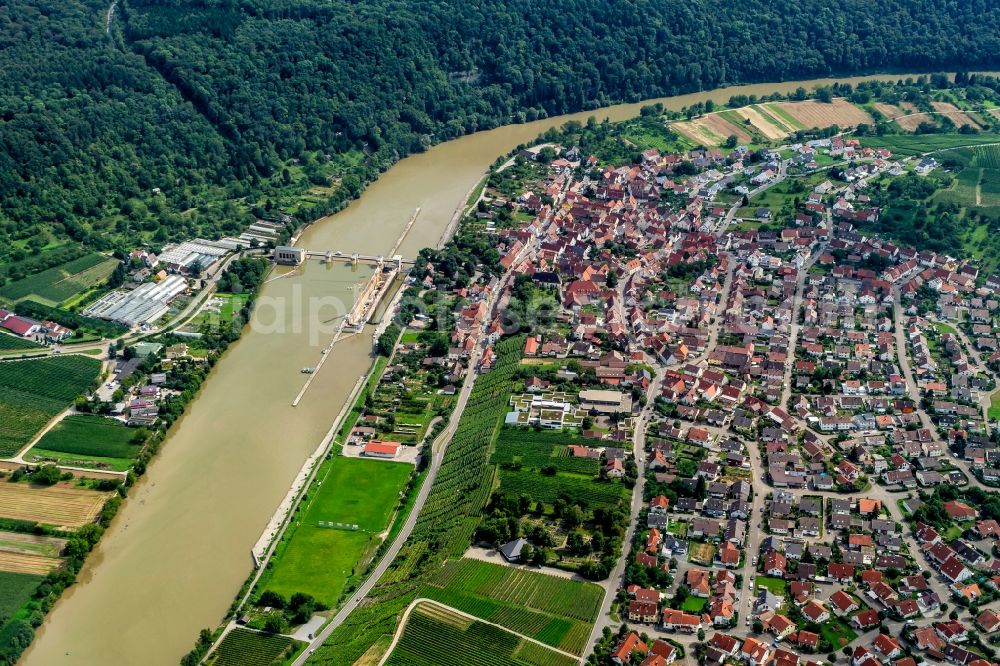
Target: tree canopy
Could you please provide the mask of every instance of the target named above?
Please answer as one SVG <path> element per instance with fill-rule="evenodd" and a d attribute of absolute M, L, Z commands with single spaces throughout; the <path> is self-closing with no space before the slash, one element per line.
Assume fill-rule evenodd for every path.
<path fill-rule="evenodd" d="M 336 209 L 399 157 L 471 131 L 602 105 L 737 83 L 875 71 L 987 68 L 996 64 L 1000 34 L 988 0 L 946 4 L 940 0 L 889 0 L 878 4 L 838 0 L 805 0 L 776 3 L 763 0 L 637 0 L 627 3 L 587 0 L 461 2 L 457 0 L 129 0 L 107 24 L 107 0 L 8 0 L 0 10 L 0 259 L 41 231 L 96 246 L 237 233 L 252 215 L 272 210 L 273 199 L 292 183 L 330 187 L 325 201 L 295 213 L 305 217 Z"/>

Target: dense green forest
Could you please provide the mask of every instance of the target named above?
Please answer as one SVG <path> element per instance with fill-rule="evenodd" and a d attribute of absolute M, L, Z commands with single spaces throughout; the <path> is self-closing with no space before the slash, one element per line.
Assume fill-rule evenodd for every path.
<path fill-rule="evenodd" d="M 267 215 L 282 192 L 320 188 L 311 205 L 292 211 L 303 219 L 338 207 L 401 155 L 470 131 L 601 105 L 734 83 L 873 71 L 987 68 L 996 64 L 1000 35 L 991 2 L 812 0 L 778 3 L 761 0 L 558 0 L 542 3 L 526 0 L 123 0 L 106 28 L 109 0 L 9 0 L 0 5 L 0 262 L 41 231 L 44 240 L 70 237 L 101 248 L 123 240 L 161 242 L 191 234 L 235 234 L 252 214 Z"/>

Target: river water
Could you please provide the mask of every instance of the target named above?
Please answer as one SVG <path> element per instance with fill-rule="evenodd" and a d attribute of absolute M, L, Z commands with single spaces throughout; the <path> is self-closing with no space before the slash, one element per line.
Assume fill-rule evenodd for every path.
<path fill-rule="evenodd" d="M 370 269 L 312 263 L 299 273 L 270 282 L 263 288 L 254 326 L 223 356 L 187 413 L 173 431 L 81 572 L 79 580 L 56 604 L 21 663 L 33 665 L 175 665 L 193 646 L 199 629 L 217 626 L 252 567 L 250 551 L 303 463 L 324 436 L 358 377 L 369 367 L 370 331 L 339 341 L 298 407 L 290 407 L 304 380 L 299 368 L 317 365 L 321 349 L 329 342 L 336 307 L 327 301 L 350 302 L 353 289 L 370 275 Z M 398 162 L 344 211 L 315 222 L 297 242 L 310 250 L 336 249 L 374 255 L 387 253 L 418 206 L 421 213 L 399 251 L 407 257 L 436 244 L 457 209 L 494 159 L 551 127 L 593 116 L 617 121 L 638 115 L 641 105 L 659 101 L 672 110 L 709 99 L 721 104 L 737 93 L 763 95 L 833 82 L 826 80 L 751 85 L 616 106 L 482 132 L 445 143 Z M 896 76 L 837 79 L 846 82 Z"/>

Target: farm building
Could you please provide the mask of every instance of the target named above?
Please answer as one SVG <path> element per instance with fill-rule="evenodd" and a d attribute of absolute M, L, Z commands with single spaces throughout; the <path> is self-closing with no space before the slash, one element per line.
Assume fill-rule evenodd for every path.
<path fill-rule="evenodd" d="M 363 453 L 366 457 L 372 457 L 389 459 L 393 459 L 397 456 L 400 445 L 398 442 L 372 441 L 365 445 Z"/>

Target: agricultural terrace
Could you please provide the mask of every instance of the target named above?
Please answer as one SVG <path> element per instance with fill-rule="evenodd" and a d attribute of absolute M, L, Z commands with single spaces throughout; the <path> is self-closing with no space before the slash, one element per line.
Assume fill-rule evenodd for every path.
<path fill-rule="evenodd" d="M 565 651 L 580 654 L 585 649 L 591 626 L 596 619 L 603 596 L 603 589 L 596 585 L 475 560 L 463 559 L 448 562 L 420 593 L 424 596 Z"/>
<path fill-rule="evenodd" d="M 146 434 L 143 430 L 131 429 L 115 419 L 89 415 L 69 415 L 59 422 L 40 439 L 24 456 L 29 462 L 52 461 L 62 464 L 124 471 L 128 469 L 140 451 Z"/>
<path fill-rule="evenodd" d="M 6 482 L 0 484 L 0 517 L 5 518 L 42 523 L 64 530 L 73 530 L 95 521 L 99 515 L 102 507 L 111 494 L 76 487 L 63 483 L 48 487 L 35 486 L 25 482 L 14 483 Z"/>
<path fill-rule="evenodd" d="M 55 568 L 61 563 L 60 555 L 66 544 L 66 539 L 22 533 L 0 531 L 0 571 L 43 575 Z"/>
<path fill-rule="evenodd" d="M 7 353 L 23 353 L 32 350 L 42 349 L 42 346 L 30 340 L 2 332 L 0 332 L 0 355 Z"/>
<path fill-rule="evenodd" d="M 507 408 L 506 403 L 513 387 L 512 380 L 518 367 L 524 343 L 523 335 L 500 341 L 495 348 L 497 359 L 493 370 L 478 378 L 424 505 L 418 516 L 413 531 L 388 570 L 373 588 L 368 603 L 352 612 L 314 656 L 316 661 L 339 665 L 356 662 L 376 643 L 394 634 L 399 617 L 409 603 L 419 596 L 421 586 L 438 575 L 445 559 L 461 557 L 470 544 L 493 485 L 495 469 L 490 463 L 491 443 L 495 437 Z"/>
<path fill-rule="evenodd" d="M 420 603 L 413 608 L 394 650 L 386 662 L 387 666 L 572 666 L 576 660 L 525 640 L 500 628 L 476 621 L 431 603 Z"/>
<path fill-rule="evenodd" d="M 69 406 L 74 399 L 94 386 L 101 368 L 101 363 L 95 359 L 79 355 L 55 357 L 0 363 L 0 456 L 6 457 L 14 454 L 31 440 L 46 423 Z"/>
<path fill-rule="evenodd" d="M 283 664 L 291 660 L 306 645 L 282 635 L 260 633 L 238 628 L 228 632 L 216 650 L 205 662 L 207 666 L 269 666 Z"/>
<path fill-rule="evenodd" d="M 335 606 L 348 582 L 364 571 L 358 564 L 367 560 L 377 548 L 413 472 L 413 466 L 402 464 L 391 464 L 381 461 L 336 456 L 324 464 L 297 515 L 296 520 L 276 549 L 269 572 L 262 581 L 261 590 L 271 590 L 287 598 L 297 592 L 308 593 L 326 606 Z M 345 527 L 334 527 L 336 523 L 358 526 L 356 530 Z"/>
<path fill-rule="evenodd" d="M 90 288 L 106 281 L 118 264 L 118 260 L 96 253 L 90 253 L 60 265 L 9 283 L 0 288 L 0 298 L 10 302 L 16 302 L 29 297 L 46 305 L 55 306 L 71 299 Z"/>

